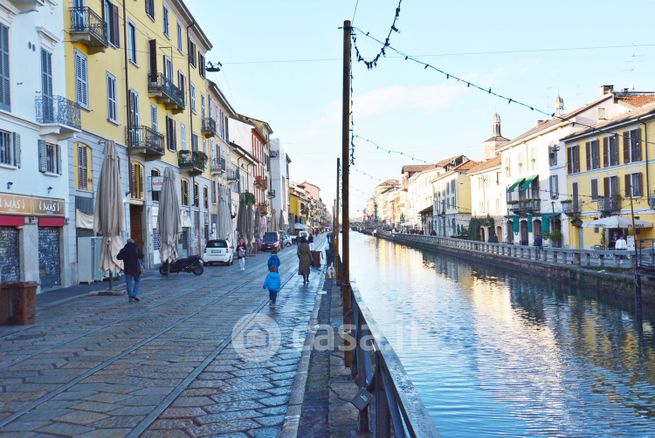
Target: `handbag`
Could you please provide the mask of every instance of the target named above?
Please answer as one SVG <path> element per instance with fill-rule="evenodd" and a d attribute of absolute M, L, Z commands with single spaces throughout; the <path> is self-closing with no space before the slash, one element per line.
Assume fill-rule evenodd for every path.
<path fill-rule="evenodd" d="M 145 269 L 145 267 L 142 260 L 141 259 L 137 259 L 137 271 L 138 275 L 140 275 L 144 273 Z"/>

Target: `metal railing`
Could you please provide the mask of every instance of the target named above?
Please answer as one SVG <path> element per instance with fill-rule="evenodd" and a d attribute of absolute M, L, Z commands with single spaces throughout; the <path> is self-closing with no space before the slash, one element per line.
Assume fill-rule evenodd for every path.
<path fill-rule="evenodd" d="M 621 210 L 621 199 L 619 195 L 610 196 L 602 197 L 597 200 L 598 205 L 598 209 L 601 213 L 605 213 L 607 214 L 619 211 Z"/>
<path fill-rule="evenodd" d="M 164 155 L 164 148 L 165 142 L 164 135 L 153 130 L 149 127 L 145 126 L 139 126 L 127 130 L 128 143 L 130 144 L 133 149 L 142 150 L 147 154 Z"/>
<path fill-rule="evenodd" d="M 568 216 L 574 216 L 580 213 L 579 203 L 575 201 L 562 201 L 561 204 L 563 213 L 567 215 Z"/>
<path fill-rule="evenodd" d="M 178 153 L 178 164 L 180 169 L 190 170 L 195 173 L 201 173 L 205 170 L 207 161 L 207 156 L 203 151 L 199 151 L 179 150 Z"/>
<path fill-rule="evenodd" d="M 270 157 L 273 158 L 277 158 L 279 154 L 279 151 L 277 150 L 270 150 L 269 153 Z"/>
<path fill-rule="evenodd" d="M 46 124 L 60 124 L 77 129 L 81 129 L 81 118 L 79 105 L 75 102 L 69 100 L 62 96 L 47 96 L 40 94 L 35 97 L 36 115 L 37 122 Z"/>
<path fill-rule="evenodd" d="M 230 181 L 238 181 L 240 178 L 240 173 L 238 169 L 228 169 L 227 172 L 227 180 Z"/>
<path fill-rule="evenodd" d="M 163 74 L 159 74 L 156 78 L 152 78 L 149 74 L 149 92 L 158 94 L 162 97 L 169 99 L 172 105 L 170 106 L 176 106 L 178 109 L 183 110 L 185 106 L 185 102 L 184 91 L 177 87 L 172 80 L 168 78 Z"/>
<path fill-rule="evenodd" d="M 210 136 L 210 137 L 216 135 L 217 133 L 216 125 L 216 121 L 212 118 L 204 118 L 202 121 L 202 127 L 201 131 L 203 135 Z"/>
<path fill-rule="evenodd" d="M 379 438 L 400 437 L 414 437 L 427 438 L 440 436 L 434 423 L 396 353 L 365 303 L 357 287 L 352 282 L 344 292 L 350 295 L 350 312 L 346 315 L 351 317 L 352 336 L 355 349 L 352 356 L 353 360 L 351 373 L 360 391 L 352 402 L 359 410 L 358 432 Z M 337 272 L 342 272 L 340 259 L 336 258 Z"/>
<path fill-rule="evenodd" d="M 267 192 L 267 197 L 271 198 L 275 198 L 276 194 L 276 191 L 272 189 Z"/>
<path fill-rule="evenodd" d="M 97 13 L 87 6 L 83 7 L 74 7 L 69 9 L 70 13 L 71 25 L 69 32 L 73 36 L 82 34 L 84 42 L 93 46 L 107 46 L 108 42 L 105 24 L 102 19 Z"/>
<path fill-rule="evenodd" d="M 213 158 L 210 163 L 210 171 L 213 173 L 224 173 L 226 170 L 226 162 L 224 158 Z"/>

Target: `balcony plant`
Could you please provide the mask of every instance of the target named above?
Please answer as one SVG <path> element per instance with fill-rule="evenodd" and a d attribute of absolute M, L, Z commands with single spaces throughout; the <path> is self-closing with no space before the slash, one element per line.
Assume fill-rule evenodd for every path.
<path fill-rule="evenodd" d="M 253 205 L 256 203 L 256 199 L 254 194 L 250 192 L 245 192 L 244 195 L 244 199 L 247 205 Z"/>

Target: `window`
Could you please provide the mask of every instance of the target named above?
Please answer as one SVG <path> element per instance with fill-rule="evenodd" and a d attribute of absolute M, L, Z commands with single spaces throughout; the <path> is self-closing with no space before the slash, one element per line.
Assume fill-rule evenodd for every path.
<path fill-rule="evenodd" d="M 59 145 L 50 143 L 40 139 L 38 143 L 39 147 L 39 171 L 43 173 L 54 174 L 61 175 L 61 157 Z"/>
<path fill-rule="evenodd" d="M 530 150 L 530 162 L 531 170 L 535 171 L 537 168 L 537 158 L 535 149 L 534 148 Z"/>
<path fill-rule="evenodd" d="M 129 59 L 132 63 L 137 64 L 137 51 L 136 30 L 135 25 L 129 21 L 128 26 L 128 39 Z"/>
<path fill-rule="evenodd" d="M 568 148 L 567 151 L 568 156 L 567 163 L 567 169 L 569 174 L 576 173 L 580 172 L 579 145 L 575 145 Z"/>
<path fill-rule="evenodd" d="M 166 134 L 167 148 L 172 151 L 177 151 L 177 144 L 176 127 L 175 120 L 167 116 L 166 119 Z"/>
<path fill-rule="evenodd" d="M 205 64 L 205 58 L 202 54 L 198 53 L 199 72 L 200 76 L 204 78 L 206 77 Z"/>
<path fill-rule="evenodd" d="M 76 159 L 76 166 L 77 164 L 76 173 L 77 176 L 76 181 L 76 188 L 79 190 L 91 191 L 93 181 L 92 177 L 91 156 L 91 149 L 89 146 L 82 144 L 77 144 L 75 149 Z"/>
<path fill-rule="evenodd" d="M 196 46 L 189 38 L 188 45 L 188 59 L 191 66 L 196 67 Z"/>
<path fill-rule="evenodd" d="M 641 133 L 640 129 L 633 129 L 635 130 L 627 131 L 623 132 L 623 147 L 624 163 L 628 163 L 632 162 L 641 161 Z"/>
<path fill-rule="evenodd" d="M 87 57 L 76 49 L 74 62 L 75 66 L 76 101 L 80 105 L 86 108 L 89 106 L 88 81 L 88 64 Z"/>
<path fill-rule="evenodd" d="M 511 177 L 511 159 L 508 157 L 505 164 L 505 171 L 508 177 Z"/>
<path fill-rule="evenodd" d="M 552 145 L 550 146 L 549 147 L 549 163 L 550 167 L 552 167 L 557 166 L 558 162 L 557 152 L 559 151 L 559 147 L 556 145 Z"/>
<path fill-rule="evenodd" d="M 550 198 L 553 199 L 557 199 L 559 196 L 558 179 L 558 175 L 551 175 L 549 178 L 549 188 Z"/>
<path fill-rule="evenodd" d="M 181 181 L 181 199 L 182 205 L 188 206 L 189 204 L 189 184 L 187 180 L 183 179 Z"/>
<path fill-rule="evenodd" d="M 144 168 L 140 163 L 134 162 L 132 165 L 133 190 L 132 194 L 132 198 L 137 199 L 144 199 Z"/>
<path fill-rule="evenodd" d="M 182 150 L 186 150 L 187 146 L 187 144 L 186 137 L 187 139 L 186 132 L 186 126 L 185 124 L 181 124 L 181 148 Z"/>
<path fill-rule="evenodd" d="M 191 97 L 190 95 L 191 105 L 191 109 L 194 114 L 196 113 L 196 101 L 195 90 L 195 86 L 192 82 L 190 85 L 190 91 Z"/>
<path fill-rule="evenodd" d="M 600 168 L 600 152 L 598 139 L 585 143 L 586 158 L 587 170 L 592 170 Z"/>
<path fill-rule="evenodd" d="M 203 188 L 203 204 L 205 209 L 208 209 L 209 207 L 209 197 L 208 188 L 209 187 L 205 186 Z"/>
<path fill-rule="evenodd" d="M 53 86 L 52 63 L 52 54 L 48 51 L 44 49 L 41 49 L 41 91 L 44 107 L 43 105 L 44 115 L 47 120 L 53 120 Z"/>
<path fill-rule="evenodd" d="M 603 138 L 603 167 L 614 166 L 619 165 L 619 160 L 618 139 L 617 135 L 610 135 L 610 136 Z"/>
<path fill-rule="evenodd" d="M 177 48 L 180 53 L 183 53 L 183 39 L 182 28 L 178 21 L 176 28 L 177 26 Z"/>
<path fill-rule="evenodd" d="M 643 181 L 641 172 L 625 175 L 625 196 L 628 198 L 637 198 L 642 196 Z"/>
<path fill-rule="evenodd" d="M 216 204 L 217 202 L 217 190 L 216 181 L 212 181 L 211 190 L 211 200 L 212 204 Z"/>
<path fill-rule="evenodd" d="M 160 193 L 161 192 L 152 190 L 151 193 L 152 201 L 155 202 L 159 202 Z M 160 171 L 157 169 L 152 169 L 151 172 L 151 188 L 152 186 L 152 180 L 160 176 Z"/>
<path fill-rule="evenodd" d="M 0 109 L 9 110 L 11 101 L 10 96 L 10 81 L 9 50 L 8 27 L 0 23 Z"/>
<path fill-rule="evenodd" d="M 198 207 L 200 206 L 200 201 L 199 197 L 200 197 L 199 189 L 199 185 L 198 183 L 194 183 L 193 202 L 193 206 Z"/>
<path fill-rule="evenodd" d="M 185 81 L 185 77 L 181 71 L 178 71 L 178 87 L 184 94 L 186 97 Z"/>
<path fill-rule="evenodd" d="M 164 73 L 165 77 L 171 81 L 171 83 L 172 83 L 174 79 L 173 74 L 173 65 L 172 61 L 168 57 L 164 57 Z"/>
<path fill-rule="evenodd" d="M 598 199 L 599 196 L 598 191 L 598 180 L 596 179 L 592 179 L 591 182 L 591 198 L 594 200 Z"/>
<path fill-rule="evenodd" d="M 118 6 L 114 5 L 108 0 L 103 0 L 103 14 L 104 20 L 105 30 L 109 43 L 116 47 L 120 47 L 119 15 L 118 10 Z"/>
<path fill-rule="evenodd" d="M 605 108 L 601 108 L 603 107 L 597 109 L 598 117 L 599 120 L 605 120 L 606 118 L 606 113 Z"/>
<path fill-rule="evenodd" d="M 616 176 L 612 176 L 610 177 L 606 177 L 603 179 L 603 183 L 604 195 L 606 198 L 613 197 L 617 196 L 619 194 L 618 177 Z"/>
<path fill-rule="evenodd" d="M 20 167 L 20 159 L 21 155 L 20 144 L 20 135 L 16 133 L 11 133 L 0 129 L 0 164 L 15 167 Z"/>
<path fill-rule="evenodd" d="M 155 9 L 154 0 L 145 0 L 145 10 L 147 14 L 150 18 L 154 20 L 155 18 Z"/>
<path fill-rule="evenodd" d="M 158 114 L 157 105 L 155 104 L 151 104 L 151 128 L 157 135 L 158 131 Z"/>
<path fill-rule="evenodd" d="M 117 105 L 116 82 L 116 78 L 111 74 L 107 72 L 107 101 L 108 119 L 113 122 L 117 124 Z"/>
<path fill-rule="evenodd" d="M 139 99 L 138 93 L 134 90 L 129 90 L 129 112 L 130 122 L 131 128 L 138 128 L 140 125 Z"/>
<path fill-rule="evenodd" d="M 163 17 L 163 31 L 165 36 L 170 37 L 170 30 L 169 15 L 169 11 L 166 5 L 163 5 L 162 13 Z"/>
<path fill-rule="evenodd" d="M 198 151 L 198 137 L 196 134 L 192 133 L 191 139 L 192 141 L 191 143 L 192 147 L 192 151 Z"/>
<path fill-rule="evenodd" d="M 201 118 L 203 119 L 203 123 L 204 123 L 205 115 L 206 111 L 205 98 L 204 94 L 201 93 L 200 95 L 201 105 Z"/>

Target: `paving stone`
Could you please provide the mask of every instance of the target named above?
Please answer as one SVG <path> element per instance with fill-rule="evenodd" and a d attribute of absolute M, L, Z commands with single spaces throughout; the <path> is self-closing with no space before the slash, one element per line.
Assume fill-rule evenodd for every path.
<path fill-rule="evenodd" d="M 80 411 L 74 411 L 59 417 L 54 418 L 55 421 L 78 424 L 79 425 L 86 425 L 102 419 L 107 418 L 107 415 L 92 412 Z"/>
<path fill-rule="evenodd" d="M 262 414 L 256 411 L 252 410 L 243 410 L 241 411 L 235 411 L 218 413 L 197 417 L 193 420 L 197 423 L 201 425 L 212 423 L 236 420 L 243 419 L 250 419 L 262 416 Z"/>
<path fill-rule="evenodd" d="M 92 429 L 88 427 L 76 424 L 64 423 L 55 422 L 43 427 L 37 429 L 37 432 L 48 433 L 56 435 L 73 436 L 92 431 Z"/>
<path fill-rule="evenodd" d="M 118 402 L 128 397 L 122 394 L 106 393 L 95 393 L 88 396 L 82 397 L 86 400 L 108 403 L 113 403 Z"/>
<path fill-rule="evenodd" d="M 173 407 L 165 410 L 160 416 L 162 418 L 189 418 L 206 415 L 207 413 L 202 408 L 198 407 Z"/>
<path fill-rule="evenodd" d="M 281 433 L 281 429 L 272 427 L 268 427 L 270 428 L 265 428 L 255 429 L 249 432 L 253 438 L 275 438 L 279 437 Z"/>
<path fill-rule="evenodd" d="M 234 411 L 238 411 L 242 410 L 263 408 L 265 405 L 253 400 L 242 400 L 240 401 L 226 402 L 203 407 L 203 409 L 209 413 L 214 413 Z"/>
<path fill-rule="evenodd" d="M 132 428 L 139 424 L 140 421 L 145 417 L 141 415 L 132 415 L 128 416 L 124 415 L 122 416 L 111 416 L 107 418 L 95 422 L 90 425 L 95 428 L 107 428 L 111 429 L 116 428 Z"/>
<path fill-rule="evenodd" d="M 259 424 L 251 420 L 234 420 L 232 421 L 224 421 L 226 422 L 208 424 L 187 429 L 186 431 L 193 437 L 198 437 L 225 434 L 237 432 L 243 432 L 254 429 Z"/>
<path fill-rule="evenodd" d="M 189 438 L 188 434 L 181 430 L 151 430 L 146 432 L 139 437 L 141 438 Z"/>
<path fill-rule="evenodd" d="M 199 425 L 189 418 L 174 418 L 172 419 L 159 419 L 154 422 L 148 429 L 155 430 L 172 430 L 177 429 L 181 430 Z"/>
<path fill-rule="evenodd" d="M 288 398 L 287 396 L 275 396 L 273 397 L 269 397 L 257 400 L 259 401 L 259 402 L 268 406 L 276 406 L 285 404 L 287 402 Z"/>
<path fill-rule="evenodd" d="M 114 404 L 106 403 L 91 401 L 83 401 L 83 402 L 75 404 L 71 406 L 72 409 L 102 413 L 105 413 L 114 410 L 120 406 Z"/>
<path fill-rule="evenodd" d="M 208 397 L 200 396 L 202 397 L 180 397 L 175 400 L 172 406 L 175 407 L 200 407 L 214 404 L 214 401 Z"/>
<path fill-rule="evenodd" d="M 129 429 L 104 429 L 100 430 L 96 430 L 79 435 L 80 438 L 122 438 L 128 435 L 132 431 Z"/>
<path fill-rule="evenodd" d="M 258 409 L 258 411 L 266 415 L 281 415 L 286 414 L 287 410 L 287 406 L 285 405 L 280 405 L 282 406 L 277 406 Z"/>

